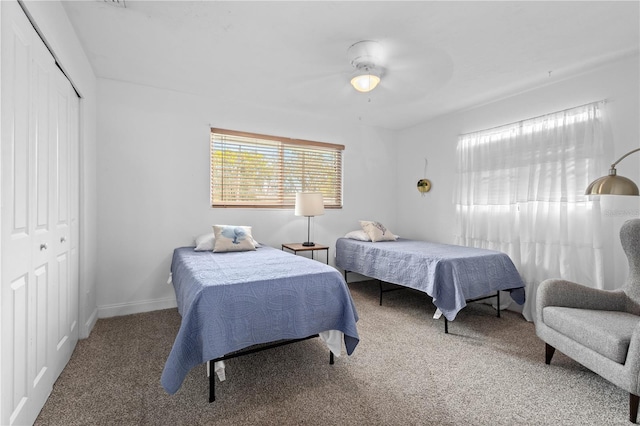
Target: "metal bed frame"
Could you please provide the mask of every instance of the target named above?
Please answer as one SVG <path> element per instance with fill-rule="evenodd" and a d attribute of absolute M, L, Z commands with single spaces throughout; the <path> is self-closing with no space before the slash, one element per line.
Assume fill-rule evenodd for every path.
<path fill-rule="evenodd" d="M 382 299 L 383 293 L 401 290 L 405 290 L 410 289 L 410 287 L 406 287 L 399 284 L 393 284 L 395 287 L 383 289 L 382 281 L 374 278 L 379 284 L 379 305 L 382 306 Z M 464 300 L 469 303 L 487 299 L 495 297 L 497 298 L 497 317 L 500 318 L 500 290 L 498 290 L 495 295 L 493 294 L 477 298 Z M 445 333 L 448 334 L 449 333 L 448 324 L 449 322 L 445 316 L 444 321 Z M 345 283 L 346 281 L 348 284 L 347 275 L 350 271 L 344 270 Z M 439 317 L 434 316 L 434 320 Z"/>
<path fill-rule="evenodd" d="M 209 403 L 214 402 L 215 400 L 215 374 L 212 363 L 213 363 L 239 357 L 286 345 L 303 341 L 318 337 L 320 336 L 317 334 L 309 336 L 303 338 L 295 339 L 282 340 L 267 344 L 253 347 L 248 349 L 241 350 L 207 361 L 207 369 L 209 373 Z M 329 350 L 330 356 L 329 364 L 334 365 L 334 354 Z"/>

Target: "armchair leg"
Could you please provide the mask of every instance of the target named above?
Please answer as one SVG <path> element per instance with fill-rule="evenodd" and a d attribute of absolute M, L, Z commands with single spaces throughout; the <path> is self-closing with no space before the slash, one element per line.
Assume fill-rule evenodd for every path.
<path fill-rule="evenodd" d="M 629 419 L 634 425 L 637 421 L 638 408 L 640 401 L 640 396 L 630 393 L 629 406 Z"/>
<path fill-rule="evenodd" d="M 545 344 L 545 362 L 546 364 L 550 364 L 550 363 L 555 351 L 555 348 L 550 345 L 546 343 Z"/>

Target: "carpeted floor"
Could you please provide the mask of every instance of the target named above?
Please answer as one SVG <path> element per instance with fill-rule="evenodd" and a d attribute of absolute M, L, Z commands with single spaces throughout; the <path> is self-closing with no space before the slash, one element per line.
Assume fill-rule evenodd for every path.
<path fill-rule="evenodd" d="M 227 361 L 227 380 L 216 385 L 216 402 L 208 404 L 208 384 L 204 364 L 192 370 L 176 395 L 168 395 L 159 384 L 160 376 L 180 323 L 180 316 L 175 309 L 99 320 L 89 338 L 79 342 L 71 360 L 54 386 L 53 392 L 35 423 L 40 425 L 412 425 L 628 425 L 628 394 L 556 351 L 551 365 L 544 364 L 544 345 L 535 335 L 534 325 L 524 320 L 520 314 L 507 311 L 498 319 L 490 306 L 476 303 L 465 308 L 444 334 L 443 322 L 431 319 L 434 309 L 427 295 L 409 290 L 386 293 L 383 306 L 378 306 L 378 285 L 370 281 L 349 284 L 360 317 L 358 328 L 361 340 L 353 355 L 337 357 L 334 365 L 328 364 L 328 351 L 318 338 Z"/>

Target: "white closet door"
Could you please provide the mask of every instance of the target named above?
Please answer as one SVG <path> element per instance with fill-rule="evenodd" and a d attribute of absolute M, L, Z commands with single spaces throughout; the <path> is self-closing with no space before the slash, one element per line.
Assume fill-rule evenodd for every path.
<path fill-rule="evenodd" d="M 79 223 L 80 203 L 79 199 L 80 189 L 79 183 L 80 169 L 79 144 L 80 126 L 80 101 L 70 83 L 64 78 L 68 88 L 69 104 L 68 138 L 69 164 L 68 172 L 69 202 L 69 229 L 65 239 L 69 253 L 70 265 L 68 292 L 68 307 L 66 321 L 66 326 L 69 333 L 69 349 L 68 358 L 70 358 L 79 338 L 79 308 L 80 298 L 79 275 L 80 268 L 79 263 Z M 58 241 L 63 237 L 59 236 Z"/>
<path fill-rule="evenodd" d="M 49 274 L 48 267 L 32 272 L 31 249 L 38 241 L 31 233 L 30 190 L 33 165 L 30 158 L 29 127 L 30 61 L 31 38 L 28 27 L 22 20 L 9 19 L 10 4 L 2 4 L 1 90 L 2 106 L 2 149 L 1 153 L 2 187 L 1 271 L 2 277 L 2 352 L 1 393 L 2 415 L 0 423 L 25 421 L 20 415 L 28 401 L 32 384 L 27 362 L 31 343 L 27 336 L 32 330 L 28 321 L 31 302 L 37 289 L 47 288 Z M 49 387 L 50 375 L 40 374 L 39 386 Z M 33 343 L 42 341 L 36 338 Z"/>
<path fill-rule="evenodd" d="M 3 2 L 1 9 L 1 107 L 0 200 L 2 208 L 0 215 L 0 326 L 0 424 L 32 424 L 51 391 L 53 383 L 67 363 L 78 338 L 78 274 L 77 251 L 77 230 L 73 231 L 73 220 L 77 221 L 77 176 L 77 152 L 78 100 L 69 83 L 56 66 L 54 60 L 16 2 Z"/>
<path fill-rule="evenodd" d="M 54 262 L 53 269 L 56 274 L 53 281 L 55 289 L 52 303 L 55 313 L 51 319 L 49 333 L 54 339 L 53 346 L 53 358 L 54 377 L 58 376 L 68 361 L 78 339 L 78 328 L 77 324 L 78 312 L 77 306 L 78 296 L 77 262 L 72 259 L 72 198 L 71 178 L 73 171 L 71 151 L 74 147 L 73 139 L 77 138 L 77 120 L 70 116 L 78 111 L 70 105 L 77 105 L 77 99 L 69 82 L 61 72 L 54 72 L 52 76 L 52 86 L 50 116 L 51 133 L 50 146 L 53 150 L 51 176 L 53 204 L 50 260 Z M 77 257 L 77 247 L 73 244 Z"/>

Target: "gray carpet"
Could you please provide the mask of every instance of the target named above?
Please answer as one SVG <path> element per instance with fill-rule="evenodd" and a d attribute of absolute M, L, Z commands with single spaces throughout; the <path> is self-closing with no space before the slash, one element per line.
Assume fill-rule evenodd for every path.
<path fill-rule="evenodd" d="M 628 394 L 558 352 L 549 367 L 544 362 L 544 344 L 535 336 L 534 325 L 525 321 L 520 314 L 507 311 L 498 319 L 490 306 L 476 303 L 466 307 L 450 325 L 450 334 L 444 334 L 443 322 L 430 319 L 434 309 L 427 295 L 410 290 L 386 293 L 383 306 L 378 306 L 377 284 L 369 281 L 349 284 L 360 318 L 358 325 L 361 340 L 353 355 L 338 357 L 334 365 L 328 364 L 328 352 L 318 338 L 227 361 L 227 380 L 216 385 L 216 402 L 208 404 L 208 385 L 204 364 L 193 369 L 176 395 L 167 395 L 158 381 L 180 323 L 180 315 L 173 309 L 99 320 L 89 338 L 79 342 L 71 360 L 56 383 L 51 396 L 35 422 L 39 425 L 317 425 L 558 425 L 628 425 Z"/>

